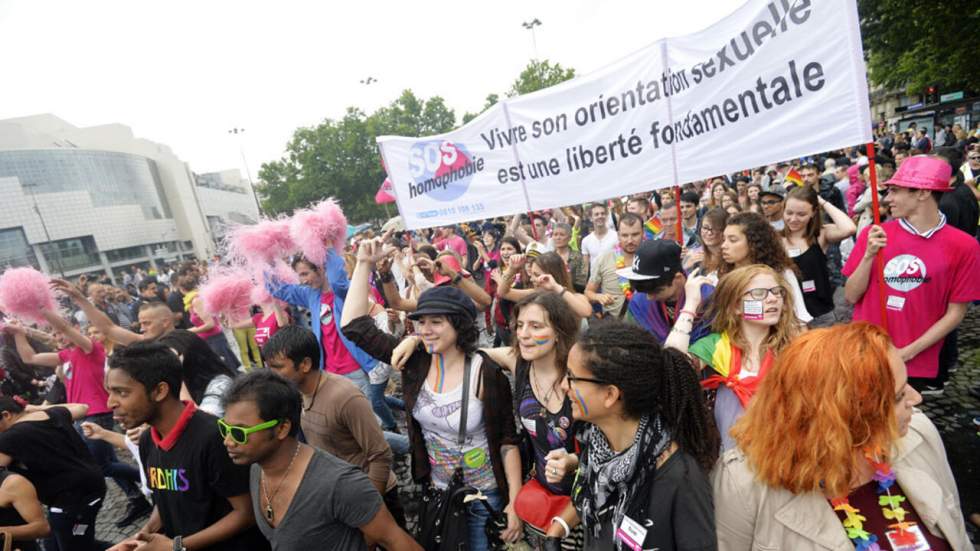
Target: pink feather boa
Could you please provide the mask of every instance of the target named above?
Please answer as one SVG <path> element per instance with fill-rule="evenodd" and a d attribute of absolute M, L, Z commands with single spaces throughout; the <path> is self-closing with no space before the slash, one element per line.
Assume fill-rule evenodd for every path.
<path fill-rule="evenodd" d="M 234 321 L 248 317 L 249 311 L 252 305 L 251 294 L 254 284 L 252 277 L 248 272 L 240 268 L 231 268 L 226 267 L 213 269 L 207 279 L 199 288 L 202 310 L 208 315 L 214 316 L 225 315 Z"/>
<path fill-rule="evenodd" d="M 263 220 L 253 225 L 240 225 L 233 228 L 227 239 L 228 252 L 233 262 L 244 262 L 254 270 L 259 272 L 267 266 L 271 266 L 275 261 L 296 251 L 296 247 L 290 235 L 290 222 L 287 218 L 286 219 Z"/>
<path fill-rule="evenodd" d="M 290 234 L 294 242 L 306 258 L 318 266 L 323 266 L 326 256 L 326 247 L 333 247 L 339 253 L 343 251 L 347 233 L 347 220 L 338 203 L 332 199 L 327 199 L 310 208 L 297 211 L 293 216 L 290 222 Z"/>
<path fill-rule="evenodd" d="M 57 311 L 57 305 L 54 293 L 50 286 L 50 277 L 30 267 L 10 268 L 0 276 L 0 308 L 7 313 L 27 321 L 44 323 L 44 319 L 40 313 L 42 309 Z"/>

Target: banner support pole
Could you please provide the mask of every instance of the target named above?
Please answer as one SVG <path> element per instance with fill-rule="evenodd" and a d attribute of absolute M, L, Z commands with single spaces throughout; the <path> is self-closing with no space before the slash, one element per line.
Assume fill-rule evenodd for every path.
<path fill-rule="evenodd" d="M 676 239 L 679 245 L 683 248 L 685 244 L 683 240 L 682 222 L 682 218 L 680 202 L 681 196 L 681 190 L 680 186 L 675 186 L 674 190 L 675 200 L 675 206 L 677 218 L 676 225 Z"/>
<path fill-rule="evenodd" d="M 874 225 L 880 225 L 881 221 L 879 207 L 879 199 L 876 166 L 874 158 L 876 153 L 874 144 L 870 142 L 866 144 L 866 153 L 868 160 L 872 204 L 873 220 Z M 876 255 L 873 270 L 878 280 L 878 293 L 879 305 L 881 312 L 882 328 L 888 333 L 887 313 L 885 291 L 884 266 L 883 250 L 879 250 Z"/>

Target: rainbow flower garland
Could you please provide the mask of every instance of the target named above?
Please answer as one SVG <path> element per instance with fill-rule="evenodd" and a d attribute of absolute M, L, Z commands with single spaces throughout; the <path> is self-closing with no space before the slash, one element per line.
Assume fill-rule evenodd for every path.
<path fill-rule="evenodd" d="M 633 290 L 629 280 L 620 276 L 618 278 L 620 287 L 627 301 L 631 299 L 633 295 Z M 625 255 L 624 257 L 621 247 L 617 244 L 614 250 L 616 269 L 622 269 L 626 267 Z"/>
<path fill-rule="evenodd" d="M 898 494 L 893 495 L 890 490 L 897 478 L 888 462 L 880 462 L 875 458 L 884 456 L 878 451 L 865 450 L 865 456 L 876 471 L 872 479 L 878 483 L 879 502 L 885 519 L 897 521 L 887 526 L 898 531 L 892 540 L 899 545 L 916 545 L 916 535 L 909 530 L 917 524 L 914 522 L 906 522 L 905 518 L 908 513 L 901 505 L 907 498 Z M 856 551 L 881 551 L 877 537 L 863 529 L 863 522 L 868 519 L 861 515 L 858 509 L 850 505 L 848 498 L 845 496 L 831 500 L 834 511 L 844 511 L 846 517 L 842 522 L 849 538 L 854 542 Z"/>

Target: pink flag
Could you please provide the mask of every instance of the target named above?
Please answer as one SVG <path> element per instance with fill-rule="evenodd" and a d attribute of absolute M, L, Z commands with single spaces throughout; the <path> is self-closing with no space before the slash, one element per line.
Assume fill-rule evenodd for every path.
<path fill-rule="evenodd" d="M 375 200 L 376 204 L 381 204 L 394 203 L 396 200 L 393 194 L 393 186 L 390 179 L 386 178 L 381 185 L 375 196 Z"/>

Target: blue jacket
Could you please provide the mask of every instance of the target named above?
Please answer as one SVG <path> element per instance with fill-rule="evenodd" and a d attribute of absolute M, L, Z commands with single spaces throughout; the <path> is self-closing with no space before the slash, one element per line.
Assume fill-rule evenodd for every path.
<path fill-rule="evenodd" d="M 340 322 L 344 303 L 350 284 L 343 259 L 332 250 L 329 250 L 325 261 L 324 272 L 329 281 L 334 294 L 333 309 L 333 321 L 340 339 L 352 356 L 367 374 L 375 367 L 377 361 L 346 338 L 341 328 Z M 325 355 L 322 348 L 322 340 L 320 318 L 322 291 L 305 285 L 281 283 L 272 273 L 266 273 L 265 286 L 273 296 L 290 304 L 306 308 L 311 314 L 311 328 L 321 346 L 319 369 L 324 370 Z"/>

